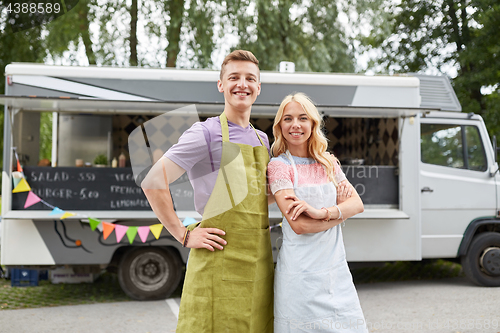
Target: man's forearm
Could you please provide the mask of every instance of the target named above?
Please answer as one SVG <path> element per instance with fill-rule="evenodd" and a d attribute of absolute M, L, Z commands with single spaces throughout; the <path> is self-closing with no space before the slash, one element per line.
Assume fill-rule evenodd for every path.
<path fill-rule="evenodd" d="M 178 241 L 182 243 L 186 227 L 185 228 L 177 216 L 174 209 L 172 200 L 169 189 L 143 189 L 152 209 L 160 221 L 167 229 L 174 238 Z"/>
<path fill-rule="evenodd" d="M 184 235 L 186 229 L 178 218 L 175 212 L 174 207 L 169 188 L 169 183 L 173 182 L 185 172 L 185 171 L 169 159 L 162 157 L 151 169 L 143 181 L 141 186 L 154 212 L 160 221 L 175 239 L 182 243 Z"/>

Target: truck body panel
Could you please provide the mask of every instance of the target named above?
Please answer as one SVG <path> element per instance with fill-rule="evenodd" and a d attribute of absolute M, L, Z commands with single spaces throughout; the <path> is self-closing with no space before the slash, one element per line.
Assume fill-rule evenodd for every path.
<path fill-rule="evenodd" d="M 52 66 L 29 64 L 13 64 L 6 67 L 6 94 L 0 98 L 5 108 L 4 163 L 2 187 L 2 264 L 11 266 L 108 265 L 134 247 L 155 247 L 166 249 L 165 260 L 174 263 L 177 256 L 185 263 L 189 253 L 164 230 L 158 240 L 150 233 L 145 243 L 137 237 L 129 241 L 125 235 L 119 243 L 114 235 L 104 239 L 102 230 L 92 231 L 88 221 L 92 218 L 123 226 L 147 226 L 159 223 L 140 190 L 133 182 L 140 182 L 140 175 L 165 151 L 195 122 L 220 114 L 224 106 L 223 96 L 217 90 L 218 71 L 195 70 L 77 67 Z M 374 76 L 316 73 L 283 73 L 261 72 L 262 92 L 252 109 L 251 123 L 272 137 L 273 118 L 283 97 L 297 90 L 308 94 L 324 116 L 329 147 L 341 161 L 343 170 L 364 201 L 365 211 L 347 221 L 342 228 L 348 262 L 372 262 L 459 257 L 458 250 L 464 238 L 475 239 L 466 232 L 494 231 L 499 203 L 498 192 L 499 174 L 494 152 L 482 117 L 464 113 L 447 78 L 420 75 Z M 170 185 L 178 219 L 202 219 L 194 208 L 192 187 L 186 176 Z M 74 168 L 76 158 L 87 161 L 102 151 L 110 160 L 125 150 L 143 155 L 140 164 L 129 163 L 126 168 Z M 37 167 L 39 140 L 40 112 L 53 112 L 52 169 Z M 12 147 L 19 153 L 28 182 L 44 201 L 24 209 L 26 195 L 12 194 L 12 171 L 16 160 Z M 64 220 L 48 215 L 55 206 L 77 214 Z M 275 203 L 269 208 L 270 225 L 277 225 L 283 219 Z M 274 258 L 279 250 L 281 231 L 278 227 L 271 230 Z M 490 223 L 480 228 L 468 228 L 471 222 L 485 216 Z"/>

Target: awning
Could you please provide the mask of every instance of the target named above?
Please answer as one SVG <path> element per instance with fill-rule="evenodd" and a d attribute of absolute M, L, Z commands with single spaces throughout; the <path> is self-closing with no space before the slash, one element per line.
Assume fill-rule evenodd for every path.
<path fill-rule="evenodd" d="M 12 96 L 0 95 L 0 103 L 15 110 L 45 112 L 49 111 L 56 112 L 73 113 L 71 112 L 82 113 L 135 114 L 161 114 L 165 112 L 172 112 L 179 109 L 194 104 L 178 102 L 173 103 L 165 101 L 132 101 L 77 98 L 33 97 L 25 96 Z M 404 116 L 414 116 L 419 113 L 424 112 L 437 111 L 437 109 L 405 108 L 377 107 L 364 107 L 317 105 L 319 111 L 326 116 L 335 117 L 394 118 Z M 259 104 L 255 103 L 252 108 L 252 116 L 257 116 L 274 117 L 279 107 L 277 104 Z M 198 114 L 211 115 L 216 115 L 221 113 L 224 107 L 223 103 L 208 103 L 200 102 L 195 104 L 196 108 Z"/>

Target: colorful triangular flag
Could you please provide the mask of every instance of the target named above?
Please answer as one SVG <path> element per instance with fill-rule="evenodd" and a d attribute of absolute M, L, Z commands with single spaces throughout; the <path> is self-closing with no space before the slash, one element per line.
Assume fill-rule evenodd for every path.
<path fill-rule="evenodd" d="M 74 213 L 66 212 L 59 218 L 62 220 L 72 216 L 73 216 L 77 215 Z"/>
<path fill-rule="evenodd" d="M 131 245 L 133 243 L 134 239 L 138 232 L 138 228 L 134 226 L 128 227 L 128 230 L 126 232 L 128 239 Z"/>
<path fill-rule="evenodd" d="M 24 174 L 20 172 L 14 171 L 13 173 L 12 171 L 13 184 L 14 188 L 17 187 L 17 186 L 22 179 L 24 178 Z"/>
<path fill-rule="evenodd" d="M 104 222 L 102 222 L 103 232 L 103 236 L 104 240 L 106 240 L 115 228 L 115 225 L 110 223 Z"/>
<path fill-rule="evenodd" d="M 19 160 L 17 160 L 17 171 L 22 172 L 23 172 L 23 170 L 20 164 Z M 16 155 L 17 157 L 17 154 Z"/>
<path fill-rule="evenodd" d="M 184 227 L 185 226 L 188 226 L 189 225 L 197 222 L 194 218 L 190 217 L 186 217 L 183 222 Z"/>
<path fill-rule="evenodd" d="M 24 207 L 25 209 L 41 201 L 41 199 L 35 194 L 31 191 L 29 191 Z"/>
<path fill-rule="evenodd" d="M 129 227 L 121 225 L 115 225 L 115 230 L 116 240 L 118 244 L 126 233 Z"/>
<path fill-rule="evenodd" d="M 157 240 L 160 236 L 161 232 L 163 228 L 163 225 L 161 224 L 150 225 L 149 227 L 151 231 Z"/>
<path fill-rule="evenodd" d="M 64 211 L 57 207 L 53 207 L 55 208 L 50 212 L 52 213 L 49 213 L 49 216 L 53 215 L 57 215 L 65 213 L 64 212 Z"/>
<path fill-rule="evenodd" d="M 31 189 L 25 178 L 22 178 L 18 184 L 14 189 L 12 192 L 12 193 L 16 193 L 23 192 L 31 191 Z"/>
<path fill-rule="evenodd" d="M 91 230 L 94 231 L 101 222 L 100 220 L 92 219 L 94 218 L 89 218 L 89 223 L 91 227 Z"/>
<path fill-rule="evenodd" d="M 150 228 L 149 226 L 140 226 L 142 227 L 138 227 L 138 233 L 142 242 L 145 243 L 149 234 Z"/>

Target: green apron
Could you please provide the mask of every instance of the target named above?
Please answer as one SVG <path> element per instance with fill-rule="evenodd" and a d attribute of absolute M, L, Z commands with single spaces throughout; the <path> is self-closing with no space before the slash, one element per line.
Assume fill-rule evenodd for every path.
<path fill-rule="evenodd" d="M 224 230 L 227 244 L 222 251 L 217 249 L 213 252 L 206 249 L 191 249 L 182 293 L 177 331 L 183 333 L 202 333 L 217 332 L 240 333 L 251 332 L 260 333 L 273 332 L 273 260 L 269 229 L 268 210 L 266 191 L 266 170 L 269 159 L 268 150 L 255 130 L 262 145 L 255 147 L 230 142 L 226 115 L 222 113 L 220 117 L 222 133 L 222 151 L 221 164 L 213 191 L 207 203 L 200 226 L 205 228 L 212 227 Z M 187 227 L 194 230 L 197 224 Z"/>

